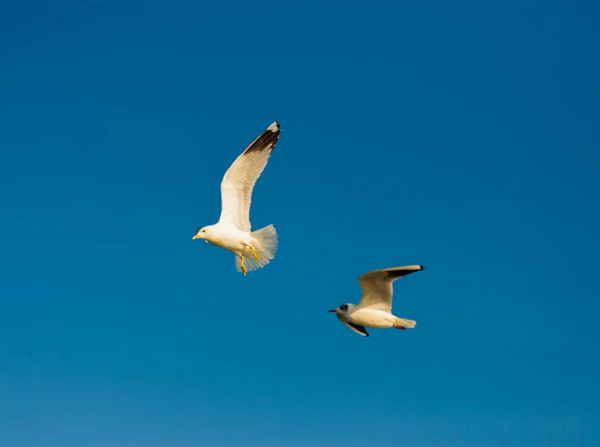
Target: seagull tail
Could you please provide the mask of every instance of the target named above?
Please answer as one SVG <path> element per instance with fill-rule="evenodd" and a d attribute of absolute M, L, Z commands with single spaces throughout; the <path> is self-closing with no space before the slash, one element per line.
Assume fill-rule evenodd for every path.
<path fill-rule="evenodd" d="M 416 325 L 416 321 L 412 320 L 404 319 L 400 318 L 396 318 L 394 325 L 406 328 L 414 328 Z"/>
<path fill-rule="evenodd" d="M 244 258 L 247 271 L 253 271 L 263 267 L 268 264 L 274 257 L 278 243 L 278 239 L 276 231 L 272 224 L 251 233 L 251 235 L 256 241 L 255 250 L 261 261 L 256 261 L 252 256 Z M 241 262 L 240 258 L 236 256 L 236 270 L 241 272 Z"/>

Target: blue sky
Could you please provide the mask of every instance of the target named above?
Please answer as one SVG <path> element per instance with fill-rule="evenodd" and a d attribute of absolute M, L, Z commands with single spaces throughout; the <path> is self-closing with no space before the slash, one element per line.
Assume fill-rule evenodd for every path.
<path fill-rule="evenodd" d="M 592 2 L 380 2 L 307 2 L 4 2 L 0 7 L 0 239 L 0 444 L 15 447 L 367 446 L 465 447 L 596 446 L 600 440 L 598 295 L 600 120 L 599 7 Z M 278 254 L 270 266 L 244 277 L 234 271 L 234 255 L 191 239 L 195 227 L 215 223 L 220 211 L 219 181 L 229 165 L 250 141 L 276 118 L 282 125 L 281 139 L 254 191 L 251 220 L 255 229 L 273 222 L 281 238 Z M 347 329 L 325 310 L 360 298 L 357 276 L 374 268 L 421 263 L 427 269 L 396 282 L 394 313 L 419 321 L 415 331 L 374 330 L 364 339 Z"/>

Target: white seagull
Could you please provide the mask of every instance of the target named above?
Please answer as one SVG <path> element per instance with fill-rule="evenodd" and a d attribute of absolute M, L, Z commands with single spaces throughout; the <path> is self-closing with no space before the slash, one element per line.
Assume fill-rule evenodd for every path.
<path fill-rule="evenodd" d="M 193 239 L 203 239 L 208 243 L 221 247 L 232 252 L 236 255 L 236 271 L 244 273 L 261 268 L 270 262 L 276 251 L 278 242 L 275 228 L 271 224 L 252 233 L 249 217 L 252 191 L 257 180 L 266 166 L 269 158 L 278 140 L 280 132 L 280 125 L 276 120 L 250 144 L 237 158 L 226 172 L 221 183 L 222 209 L 219 221 L 215 224 L 199 228 Z"/>
<path fill-rule="evenodd" d="M 369 336 L 364 327 L 379 328 L 389 328 L 393 327 L 403 330 L 416 327 L 416 321 L 396 317 L 391 313 L 393 290 L 392 282 L 401 277 L 425 268 L 421 265 L 410 265 L 408 266 L 395 267 L 371 271 L 360 276 L 358 280 L 362 290 L 362 296 L 358 305 L 344 304 L 335 309 L 328 311 L 336 313 L 337 318 L 353 331 L 363 336 Z"/>

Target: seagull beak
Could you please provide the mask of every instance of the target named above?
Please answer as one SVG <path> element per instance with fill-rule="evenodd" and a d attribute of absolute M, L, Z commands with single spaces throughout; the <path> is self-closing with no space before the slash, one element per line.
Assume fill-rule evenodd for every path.
<path fill-rule="evenodd" d="M 331 309 L 333 310 L 328 310 L 329 313 L 333 313 L 337 312 L 337 309 Z"/>
<path fill-rule="evenodd" d="M 198 235 L 193 236 L 192 240 L 193 238 L 193 240 L 201 238 L 201 236 L 197 234 Z"/>

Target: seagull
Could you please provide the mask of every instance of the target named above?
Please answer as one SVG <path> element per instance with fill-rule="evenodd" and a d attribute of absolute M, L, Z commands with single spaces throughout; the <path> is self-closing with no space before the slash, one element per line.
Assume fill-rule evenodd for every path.
<path fill-rule="evenodd" d="M 222 210 L 219 221 L 215 224 L 196 229 L 196 233 L 192 239 L 204 239 L 206 242 L 233 252 L 236 256 L 236 271 L 246 273 L 263 267 L 273 259 L 278 244 L 277 233 L 272 224 L 251 233 L 249 215 L 252 191 L 257 180 L 263 171 L 278 140 L 280 132 L 280 124 L 275 121 L 254 140 L 237 158 L 225 173 L 221 183 Z"/>
<path fill-rule="evenodd" d="M 389 328 L 393 327 L 403 330 L 416 327 L 416 321 L 396 317 L 391 313 L 393 289 L 392 282 L 399 278 L 425 268 L 421 265 L 408 265 L 370 271 L 362 275 L 357 279 L 362 290 L 362 296 L 358 305 L 350 304 L 343 304 L 337 308 L 328 311 L 336 314 L 337 318 L 349 328 L 360 335 L 369 337 L 365 327 L 378 328 Z"/>

